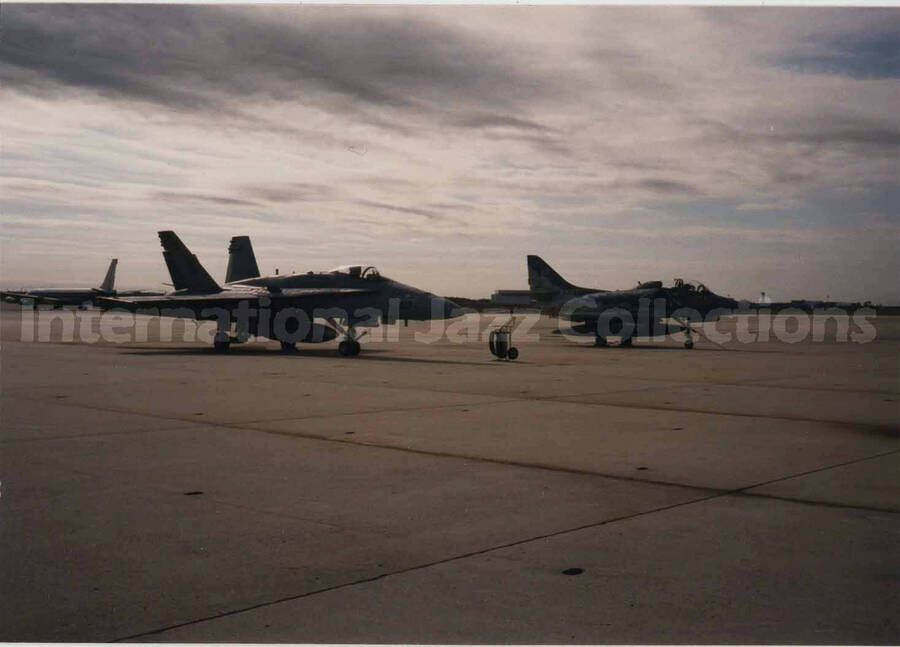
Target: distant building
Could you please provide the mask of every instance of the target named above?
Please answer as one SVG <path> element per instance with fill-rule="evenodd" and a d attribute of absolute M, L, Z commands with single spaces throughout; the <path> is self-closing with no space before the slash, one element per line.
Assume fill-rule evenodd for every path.
<path fill-rule="evenodd" d="M 491 296 L 491 304 L 501 306 L 526 306 L 532 303 L 532 290 L 497 290 Z"/>

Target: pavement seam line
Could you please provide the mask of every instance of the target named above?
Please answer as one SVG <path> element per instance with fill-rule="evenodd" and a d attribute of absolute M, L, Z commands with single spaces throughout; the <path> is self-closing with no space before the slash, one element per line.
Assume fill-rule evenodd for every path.
<path fill-rule="evenodd" d="M 318 441 L 338 443 L 362 447 L 374 447 L 382 449 L 442 457 L 487 462 L 504 465 L 602 477 L 625 481 L 645 483 L 664 486 L 672 486 L 719 492 L 740 491 L 626 476 L 534 463 L 515 462 L 488 458 L 370 443 L 292 432 L 259 428 L 250 425 L 289 420 L 303 420 L 311 418 L 291 418 L 232 423 L 219 423 L 212 421 L 189 420 L 149 413 L 139 413 L 70 402 L 57 403 L 62 406 L 129 415 L 235 430 L 245 430 Z M 495 401 L 471 404 L 463 403 L 404 409 L 383 410 L 316 416 L 320 419 L 335 416 L 367 415 L 472 406 L 499 404 Z M 591 406 L 620 406 L 595 403 L 570 402 L 538 398 L 513 398 L 502 401 L 506 403 L 527 400 L 541 401 L 546 400 L 571 404 L 581 404 Z M 782 477 L 778 479 L 748 486 L 742 489 L 758 487 L 777 481 L 843 465 L 843 463 L 816 469 L 809 472 Z M 860 424 L 827 421 L 831 424 L 856 427 Z M 763 417 L 746 414 L 733 414 L 712 413 L 708 415 L 738 415 L 744 417 Z M 627 408 L 648 408 L 629 404 Z M 882 454 L 878 454 L 858 460 L 877 457 Z M 885 455 L 900 450 L 890 450 Z M 667 411 L 679 410 L 663 408 Z"/>
<path fill-rule="evenodd" d="M 169 431 L 178 431 L 194 428 L 190 425 L 202 425 L 205 423 L 192 423 L 169 427 L 141 430 L 119 431 L 92 433 L 49 436 L 28 438 L 20 438 L 0 439 L 0 445 L 38 442 L 60 440 L 69 440 L 81 438 L 97 438 L 109 436 L 117 436 L 139 434 L 155 433 Z M 179 419 L 179 422 L 188 423 L 186 421 Z"/>
<path fill-rule="evenodd" d="M 454 555 L 449 557 L 396 570 L 299 594 L 284 597 L 183 622 L 160 628 L 110 640 L 109 642 L 123 642 L 172 630 L 235 615 L 262 608 L 376 581 L 460 560 L 487 554 L 496 551 L 605 525 L 701 502 L 728 495 L 727 493 L 714 493 L 702 497 L 608 519 L 513 541 L 498 545 Z"/>
<path fill-rule="evenodd" d="M 308 416 L 294 416 L 232 423 L 207 420 L 188 419 L 163 415 L 158 413 L 138 412 L 74 402 L 51 402 L 50 404 L 123 415 L 128 415 L 191 424 L 224 427 L 232 427 L 240 425 L 287 421 L 292 420 L 305 420 L 358 415 L 368 415 L 382 413 L 397 413 L 458 407 L 464 407 L 515 402 L 523 400 L 520 398 L 509 398 L 500 400 L 499 398 L 488 402 L 459 403 L 438 405 L 429 405 L 417 407 L 386 409 L 339 413 L 320 414 Z M 33 401 L 41 402 L 41 398 L 28 398 Z M 479 396 L 475 394 L 468 393 L 459 395 Z M 453 393 L 453 392 L 436 392 L 434 393 Z M 494 396 L 480 396 L 484 397 L 496 397 Z"/>
<path fill-rule="evenodd" d="M 422 392 L 497 398 L 490 402 L 464 403 L 406 408 L 385 409 L 372 411 L 320 414 L 309 416 L 297 416 L 250 421 L 239 423 L 224 423 L 208 422 L 216 425 L 237 424 L 249 424 L 295 420 L 317 419 L 340 416 L 363 415 L 447 408 L 459 406 L 476 406 L 484 404 L 498 404 L 514 402 L 551 402 L 561 404 L 643 410 L 689 413 L 717 416 L 730 416 L 768 420 L 781 420 L 791 422 L 805 422 L 845 426 L 858 430 L 862 428 L 873 432 L 895 436 L 900 436 L 900 427 L 893 425 L 812 418 L 797 416 L 771 415 L 750 413 L 713 411 L 695 408 L 684 408 L 647 404 L 610 403 L 573 400 L 567 399 L 582 397 L 595 394 L 578 394 L 570 396 L 536 396 L 532 397 L 512 396 L 480 396 L 474 393 L 423 389 L 414 389 Z M 187 422 L 191 421 L 180 418 L 151 413 L 139 413 L 70 402 L 53 402 L 53 404 L 103 411 Z M 649 389 L 635 389 L 632 391 L 645 391 Z M 606 395 L 611 392 L 603 392 L 598 395 Z M 40 397 L 29 400 L 41 401 Z"/>
<path fill-rule="evenodd" d="M 371 448 L 445 458 L 456 459 L 529 469 L 534 469 L 600 478 L 665 487 L 675 487 L 717 493 L 724 495 L 743 494 L 749 497 L 779 499 L 801 503 L 828 505 L 835 507 L 869 509 L 863 506 L 798 499 L 783 498 L 763 493 L 745 492 L 752 489 L 857 463 L 872 460 L 900 452 L 900 448 L 848 460 L 781 477 L 736 488 L 720 488 L 614 474 L 536 463 L 532 463 L 469 455 L 363 442 L 339 438 L 332 438 L 277 430 L 261 429 L 253 427 L 234 427 L 251 431 L 298 438 L 308 440 L 329 442 Z M 893 512 L 889 509 L 871 508 L 876 511 Z"/>
<path fill-rule="evenodd" d="M 702 497 L 621 516 L 510 542 L 396 570 L 377 575 L 298 594 L 222 612 L 148 631 L 113 639 L 109 642 L 121 642 L 158 634 L 168 631 L 220 619 L 279 604 L 377 581 L 383 579 L 490 553 L 496 551 L 611 524 L 720 498 L 744 494 L 740 488 L 730 491 L 713 493 Z M 757 484 L 749 487 L 757 487 L 789 478 L 794 478 L 900 452 L 899 449 L 877 455 L 851 461 Z M 820 505 L 820 502 L 811 502 L 801 501 L 785 501 L 790 503 Z M 750 498 L 777 498 L 750 494 Z M 854 508 L 858 507 L 835 504 L 835 507 Z"/>

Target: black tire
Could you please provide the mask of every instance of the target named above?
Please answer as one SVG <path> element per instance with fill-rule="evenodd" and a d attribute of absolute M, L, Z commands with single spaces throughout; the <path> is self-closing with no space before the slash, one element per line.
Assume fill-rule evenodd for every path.
<path fill-rule="evenodd" d="M 516 360 L 519 354 L 517 348 L 513 347 L 509 349 L 507 353 L 507 358 L 510 360 Z"/>
<path fill-rule="evenodd" d="M 359 342 L 355 340 L 351 342 L 351 356 L 358 356 L 361 351 L 361 346 Z"/>
<path fill-rule="evenodd" d="M 609 345 L 608 344 L 605 337 L 603 336 L 597 336 L 595 339 L 595 346 L 598 347 L 606 347 Z"/>
<path fill-rule="evenodd" d="M 689 340 L 684 342 L 684 348 L 687 349 L 692 349 L 694 345 L 693 341 Z"/>
<path fill-rule="evenodd" d="M 281 351 L 284 353 L 291 353 L 296 351 L 295 343 L 291 342 L 287 342 L 281 341 Z"/>
<path fill-rule="evenodd" d="M 230 342 L 224 341 L 214 341 L 214 348 L 215 352 L 220 353 L 225 353 L 229 350 Z"/>
<path fill-rule="evenodd" d="M 629 348 L 633 346 L 633 337 L 623 337 L 620 344 L 623 347 L 629 347 Z"/>
<path fill-rule="evenodd" d="M 346 357 L 352 356 L 352 342 L 346 340 L 339 342 L 338 350 L 340 355 Z"/>

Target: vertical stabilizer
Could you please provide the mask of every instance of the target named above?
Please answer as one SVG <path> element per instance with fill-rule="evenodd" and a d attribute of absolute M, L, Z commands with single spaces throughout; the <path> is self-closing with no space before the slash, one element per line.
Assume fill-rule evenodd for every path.
<path fill-rule="evenodd" d="M 114 292 L 115 284 L 115 278 L 118 259 L 113 258 L 111 261 L 104 279 L 99 288 L 100 292 L 111 294 Z"/>
<path fill-rule="evenodd" d="M 176 290 L 186 290 L 193 293 L 213 293 L 221 291 L 220 286 L 215 282 L 196 257 L 190 251 L 173 231 L 162 231 L 158 233 L 164 251 L 163 255 L 171 277 L 172 283 Z"/>
<path fill-rule="evenodd" d="M 252 278 L 260 277 L 260 274 L 255 256 L 249 236 L 236 236 L 231 239 L 229 246 L 229 256 L 226 274 L 226 283 Z"/>
<path fill-rule="evenodd" d="M 527 255 L 528 279 L 528 283 L 531 290 L 554 291 L 561 291 L 579 289 L 564 279 L 550 266 L 541 257 L 534 255 Z"/>

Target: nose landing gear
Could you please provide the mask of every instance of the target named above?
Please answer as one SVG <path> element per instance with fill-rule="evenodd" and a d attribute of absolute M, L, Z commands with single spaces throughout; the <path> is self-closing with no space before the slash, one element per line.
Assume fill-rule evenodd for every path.
<path fill-rule="evenodd" d="M 359 342 L 351 338 L 350 339 L 346 339 L 340 342 L 338 348 L 340 355 L 346 357 L 353 357 L 359 355 L 361 348 Z"/>
<path fill-rule="evenodd" d="M 685 349 L 693 349 L 694 343 L 692 333 L 689 323 L 686 327 L 686 331 L 685 335 L 684 346 Z"/>
<path fill-rule="evenodd" d="M 353 357 L 358 356 L 361 350 L 361 346 L 358 340 L 369 331 L 364 331 L 358 335 L 352 322 L 345 327 L 335 319 L 331 318 L 327 320 L 333 328 L 344 335 L 344 339 L 339 343 L 338 348 L 339 354 L 344 357 Z"/>
<path fill-rule="evenodd" d="M 684 328 L 685 333 L 684 346 L 685 349 L 692 349 L 694 345 L 693 336 L 693 331 L 690 324 L 690 320 L 684 320 L 676 319 L 680 325 Z"/>

